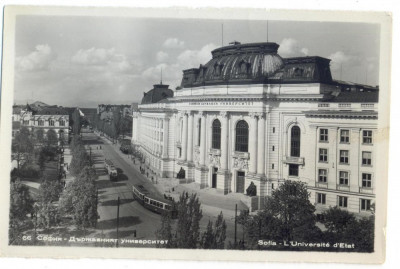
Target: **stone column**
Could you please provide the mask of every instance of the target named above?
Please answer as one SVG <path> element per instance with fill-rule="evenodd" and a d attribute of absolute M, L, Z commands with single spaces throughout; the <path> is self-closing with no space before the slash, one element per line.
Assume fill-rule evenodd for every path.
<path fill-rule="evenodd" d="M 189 113 L 188 126 L 188 134 L 187 151 L 187 158 L 188 162 L 193 162 L 193 115 L 190 111 Z"/>
<path fill-rule="evenodd" d="M 227 170 L 228 166 L 228 137 L 229 127 L 228 120 L 228 116 L 227 112 L 221 112 L 220 114 L 222 119 L 221 124 L 221 169 L 223 170 Z"/>
<path fill-rule="evenodd" d="M 186 161 L 187 157 L 187 147 L 188 129 L 188 117 L 187 113 L 184 113 L 183 118 L 183 132 L 181 145 L 182 149 L 182 154 L 181 159 L 182 161 Z"/>
<path fill-rule="evenodd" d="M 205 123 L 206 118 L 204 113 L 202 112 L 199 113 L 199 114 L 201 118 L 201 128 L 200 132 L 201 136 L 200 141 L 200 165 L 203 166 L 205 165 L 206 149 L 206 144 L 205 146 L 206 138 L 206 121 Z"/>
<path fill-rule="evenodd" d="M 263 176 L 265 172 L 265 117 L 264 113 L 260 113 L 259 115 L 258 122 L 258 144 L 257 151 L 258 149 L 257 160 L 257 174 L 261 175 Z"/>
<path fill-rule="evenodd" d="M 164 132 L 163 133 L 163 152 L 162 154 L 163 158 L 168 158 L 168 148 L 169 130 L 169 118 L 165 118 L 164 120 L 163 127 Z"/>
<path fill-rule="evenodd" d="M 258 122 L 257 117 L 255 113 L 250 113 L 249 115 L 251 118 L 251 122 L 249 136 L 249 143 L 250 163 L 249 172 L 254 175 L 257 171 L 257 136 Z"/>

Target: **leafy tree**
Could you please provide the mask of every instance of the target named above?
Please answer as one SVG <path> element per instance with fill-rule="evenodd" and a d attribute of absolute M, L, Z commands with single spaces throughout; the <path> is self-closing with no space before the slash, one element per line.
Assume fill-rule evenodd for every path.
<path fill-rule="evenodd" d="M 65 190 L 62 194 L 60 200 L 60 205 L 59 207 L 61 215 L 71 215 L 74 221 L 78 228 L 95 227 L 98 218 L 97 205 L 97 191 L 94 182 L 86 180 L 81 177 L 77 177 L 75 180 L 68 184 Z"/>
<path fill-rule="evenodd" d="M 204 232 L 202 238 L 201 243 L 201 247 L 205 249 L 223 249 L 225 244 L 226 234 L 226 227 L 227 227 L 221 211 L 215 223 L 215 229 L 213 229 L 213 225 L 211 221 L 209 221 L 206 232 Z"/>
<path fill-rule="evenodd" d="M 63 189 L 63 185 L 56 178 L 54 179 L 51 178 L 47 175 L 45 175 L 43 180 L 39 188 L 39 198 L 40 202 L 45 203 L 49 203 L 53 202 L 58 201 L 61 193 Z"/>
<path fill-rule="evenodd" d="M 81 144 L 76 144 L 72 151 L 72 158 L 70 166 L 70 171 L 73 176 L 77 176 L 80 174 L 84 167 L 88 165 L 88 155 L 83 145 Z"/>
<path fill-rule="evenodd" d="M 36 225 L 46 228 L 49 228 L 54 225 L 58 223 L 59 217 L 57 206 L 52 203 L 59 200 L 61 193 L 63 189 L 63 185 L 56 178 L 52 178 L 47 174 L 45 174 L 39 188 L 39 200 L 37 204 L 36 210 L 36 218 L 37 222 Z"/>
<path fill-rule="evenodd" d="M 162 240 L 168 240 L 168 242 L 166 245 L 167 248 L 171 248 L 176 247 L 176 241 L 173 235 L 172 226 L 172 221 L 170 215 L 167 213 L 163 213 L 162 215 L 161 224 L 161 228 L 156 231 L 156 235 L 157 239 Z"/>
<path fill-rule="evenodd" d="M 46 141 L 48 146 L 57 146 L 58 144 L 58 137 L 56 132 L 52 129 L 51 129 L 47 131 L 46 137 Z"/>
<path fill-rule="evenodd" d="M 315 228 L 316 219 L 314 213 L 316 208 L 309 202 L 309 194 L 305 183 L 301 182 L 286 180 L 279 188 L 273 191 L 272 196 L 267 199 L 264 210 L 267 216 L 270 216 L 277 219 L 280 224 L 280 235 L 282 239 L 288 241 L 293 240 L 293 238 L 302 239 L 307 239 L 303 237 L 309 234 L 304 232 L 309 229 L 314 230 Z"/>
<path fill-rule="evenodd" d="M 355 247 L 355 251 L 360 252 L 374 252 L 374 226 L 375 220 L 373 214 L 369 217 L 365 217 L 350 223 L 349 224 L 344 232 L 343 241 L 346 242 L 353 243 Z"/>
<path fill-rule="evenodd" d="M 23 229 L 29 221 L 27 215 L 32 214 L 33 210 L 33 200 L 30 194 L 28 187 L 24 185 L 17 179 L 15 182 L 11 182 L 10 197 L 9 226 L 9 240 L 10 244 L 11 244 L 20 237 Z"/>
<path fill-rule="evenodd" d="M 202 217 L 202 211 L 200 208 L 200 203 L 198 198 L 195 193 L 190 195 L 186 192 L 181 194 L 179 201 L 177 205 L 178 211 L 178 218 L 176 235 L 177 245 L 178 248 L 191 249 L 197 248 L 199 242 L 200 236 L 200 226 L 199 224 Z"/>
<path fill-rule="evenodd" d="M 16 133 L 15 138 L 12 144 L 12 152 L 16 154 L 16 157 L 18 169 L 20 168 L 20 162 L 23 158 L 27 161 L 28 161 L 32 154 L 34 149 L 34 145 L 29 129 L 25 127 L 22 127 L 18 133 Z"/>
<path fill-rule="evenodd" d="M 80 174 L 78 176 L 80 179 L 93 183 L 96 179 L 97 178 L 95 169 L 93 167 L 85 166 L 82 170 Z"/>
<path fill-rule="evenodd" d="M 43 144 L 45 140 L 44 134 L 44 130 L 42 129 L 37 129 L 35 132 L 35 138 L 37 142 L 38 143 Z"/>
<path fill-rule="evenodd" d="M 328 232 L 330 232 L 338 234 L 343 234 L 348 225 L 355 222 L 355 218 L 353 214 L 345 210 L 341 210 L 341 209 L 335 206 L 336 207 L 331 207 L 327 210 L 322 213 L 323 219 L 323 223 L 327 229 Z"/>

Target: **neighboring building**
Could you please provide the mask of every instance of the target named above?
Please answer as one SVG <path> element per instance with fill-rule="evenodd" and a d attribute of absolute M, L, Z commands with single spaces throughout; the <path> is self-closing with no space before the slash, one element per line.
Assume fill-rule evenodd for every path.
<path fill-rule="evenodd" d="M 64 141 L 68 141 L 69 133 L 69 114 L 64 108 L 55 106 L 47 106 L 41 105 L 39 110 L 36 106 L 27 105 L 25 106 L 13 106 L 13 135 L 23 126 L 27 127 L 31 131 L 35 132 L 37 130 L 42 129 L 45 135 L 48 130 L 54 130 L 60 139 L 60 136 L 64 137 Z"/>
<path fill-rule="evenodd" d="M 360 85 L 349 87 L 353 84 L 332 80 L 328 59 L 320 57 L 300 57 L 283 59 L 277 53 L 279 45 L 275 43 L 236 44 L 212 50 L 212 60 L 198 68 L 184 70 L 181 86 L 174 92 L 165 85 L 157 85 L 144 96 L 137 112 L 133 112 L 133 128 L 132 143 L 142 156 L 143 160 L 150 169 L 162 177 L 175 177 L 182 167 L 185 171 L 186 178 L 199 184 L 201 188 L 216 188 L 226 194 L 231 192 L 244 193 L 252 181 L 256 185 L 258 199 L 251 199 L 254 209 L 286 179 L 306 182 L 311 195 L 310 199 L 316 206 L 318 211 L 331 206 L 338 206 L 353 212 L 362 213 L 370 211 L 375 199 L 375 183 L 378 176 L 375 172 L 376 162 L 376 144 L 378 117 L 378 87 Z"/>

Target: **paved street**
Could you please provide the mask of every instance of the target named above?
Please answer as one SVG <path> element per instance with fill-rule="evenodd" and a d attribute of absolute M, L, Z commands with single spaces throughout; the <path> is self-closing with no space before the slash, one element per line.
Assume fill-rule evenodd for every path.
<path fill-rule="evenodd" d="M 133 199 L 132 188 L 132 184 L 142 184 L 151 192 L 155 195 L 162 196 L 152 182 L 138 171 L 129 156 L 122 153 L 119 149 L 119 145 L 114 145 L 108 140 L 93 133 L 83 133 L 83 140 L 87 148 L 91 148 L 93 162 L 98 176 L 97 184 L 99 191 L 99 205 L 98 210 L 100 217 L 97 228 L 98 232 L 109 238 L 116 238 L 117 206 L 117 198 L 120 197 L 120 207 L 119 238 L 134 238 L 134 231 L 136 230 L 136 238 L 141 239 L 155 239 L 155 232 L 160 226 L 161 216 L 146 209 Z M 215 221 L 220 211 L 218 208 L 203 204 L 202 207 L 203 213 L 203 217 L 200 224 L 202 232 L 205 230 L 209 220 Z M 117 182 L 111 182 L 104 168 L 104 159 L 108 159 L 113 162 L 119 173 L 119 178 Z M 231 213 L 224 216 L 227 226 L 227 238 L 226 242 L 234 240 L 234 220 Z M 240 224 L 238 225 L 238 240 L 242 236 Z"/>

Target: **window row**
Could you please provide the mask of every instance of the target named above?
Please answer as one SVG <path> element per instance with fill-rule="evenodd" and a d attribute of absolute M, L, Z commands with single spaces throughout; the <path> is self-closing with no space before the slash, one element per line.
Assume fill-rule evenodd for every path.
<path fill-rule="evenodd" d="M 44 126 L 45 121 L 43 120 L 38 120 L 38 126 Z M 50 119 L 49 121 L 48 119 L 49 125 L 50 126 L 55 126 L 55 121 Z M 65 126 L 65 122 L 64 120 L 60 120 L 59 122 L 59 126 Z M 30 120 L 23 120 L 23 125 L 29 125 Z M 33 121 L 33 125 L 35 125 L 35 121 Z"/>
<path fill-rule="evenodd" d="M 367 151 L 362 151 L 362 157 L 361 164 L 365 166 L 369 166 L 372 165 L 372 153 Z M 340 150 L 339 155 L 339 163 L 342 164 L 349 164 L 349 150 Z M 319 162 L 328 162 L 328 149 L 322 148 L 320 148 L 319 151 Z"/>
<path fill-rule="evenodd" d="M 372 144 L 372 130 L 363 130 L 362 133 L 362 143 L 365 144 Z M 321 128 L 320 130 L 319 128 L 319 141 L 322 142 L 328 142 L 329 140 L 329 130 L 325 128 Z M 345 129 L 341 130 L 340 131 L 340 143 L 350 143 L 350 131 L 348 130 L 343 130 Z"/>
<path fill-rule="evenodd" d="M 372 210 L 371 204 L 372 204 L 371 200 L 369 199 L 360 199 L 360 211 L 368 211 Z M 348 208 L 348 197 L 346 196 L 337 196 L 337 206 L 340 208 Z M 316 203 L 318 204 L 325 205 L 326 203 L 326 194 L 324 193 L 316 193 Z"/>
<path fill-rule="evenodd" d="M 369 173 L 362 173 L 362 187 L 365 188 L 371 188 L 372 186 L 372 175 Z M 349 185 L 349 172 L 345 171 L 339 171 L 339 185 Z M 323 183 L 327 183 L 328 179 L 327 173 L 328 175 L 327 169 L 318 169 L 318 182 Z"/>

